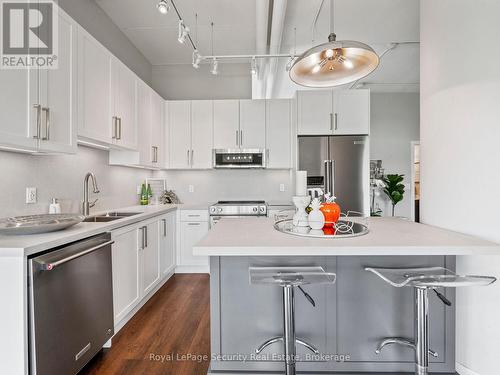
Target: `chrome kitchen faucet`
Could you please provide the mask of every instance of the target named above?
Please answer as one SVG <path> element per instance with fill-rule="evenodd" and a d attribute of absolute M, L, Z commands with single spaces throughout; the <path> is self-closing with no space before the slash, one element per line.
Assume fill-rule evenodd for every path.
<path fill-rule="evenodd" d="M 85 217 L 89 215 L 90 208 L 94 207 L 98 199 L 96 199 L 92 202 L 89 202 L 89 179 L 93 180 L 92 181 L 93 191 L 96 194 L 100 192 L 97 186 L 95 175 L 90 172 L 85 175 L 83 187 L 83 194 L 82 213 Z"/>

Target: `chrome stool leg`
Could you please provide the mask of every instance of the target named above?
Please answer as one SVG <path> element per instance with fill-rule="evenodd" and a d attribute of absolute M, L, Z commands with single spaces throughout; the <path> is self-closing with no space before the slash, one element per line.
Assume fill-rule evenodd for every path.
<path fill-rule="evenodd" d="M 283 298 L 284 330 L 284 345 L 285 365 L 286 375 L 296 375 L 296 348 L 295 344 L 296 340 L 295 325 L 295 311 L 294 288 L 293 286 L 288 285 L 283 287 Z"/>
<path fill-rule="evenodd" d="M 415 290 L 415 296 L 416 300 L 415 307 L 415 360 L 415 375 L 427 375 L 429 366 L 429 346 L 430 342 L 429 331 L 429 307 L 428 288 L 417 287 Z"/>

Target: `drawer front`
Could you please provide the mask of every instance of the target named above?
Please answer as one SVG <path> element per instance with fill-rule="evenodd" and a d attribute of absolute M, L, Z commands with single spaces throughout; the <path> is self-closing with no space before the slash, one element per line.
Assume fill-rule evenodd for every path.
<path fill-rule="evenodd" d="M 208 208 L 207 210 L 182 210 L 180 213 L 180 220 L 184 222 L 186 221 L 195 222 L 208 222 L 209 218 Z"/>

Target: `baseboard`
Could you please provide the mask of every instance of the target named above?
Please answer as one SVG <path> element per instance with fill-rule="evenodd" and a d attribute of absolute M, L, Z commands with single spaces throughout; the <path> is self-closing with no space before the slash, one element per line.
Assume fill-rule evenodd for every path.
<path fill-rule="evenodd" d="M 461 364 L 457 362 L 456 365 L 456 370 L 459 375 L 480 375 L 480 374 L 473 371 Z"/>
<path fill-rule="evenodd" d="M 175 273 L 181 273 L 179 274 L 186 273 L 210 273 L 209 270 L 209 266 L 207 265 L 205 266 L 177 266 L 175 270 Z"/>

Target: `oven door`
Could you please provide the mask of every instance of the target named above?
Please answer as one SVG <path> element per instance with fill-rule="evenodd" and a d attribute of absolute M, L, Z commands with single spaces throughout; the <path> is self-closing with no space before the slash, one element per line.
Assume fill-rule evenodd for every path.
<path fill-rule="evenodd" d="M 227 168 L 225 169 L 256 168 L 266 168 L 266 151 L 259 149 L 213 149 L 213 167 L 217 169 Z"/>

